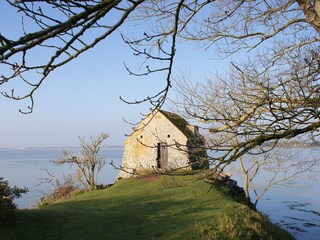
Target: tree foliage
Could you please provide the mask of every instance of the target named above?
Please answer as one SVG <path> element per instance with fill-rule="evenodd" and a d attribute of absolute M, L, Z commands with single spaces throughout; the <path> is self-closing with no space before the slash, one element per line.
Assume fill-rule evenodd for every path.
<path fill-rule="evenodd" d="M 25 187 L 26 188 L 21 188 L 15 187 L 17 186 L 11 187 L 9 186 L 9 182 L 0 177 L 0 225 L 2 225 L 7 222 L 12 220 L 14 216 L 14 210 L 17 207 L 14 201 L 16 198 L 20 198 L 23 193 L 27 193 L 28 191 L 29 190 Z"/>

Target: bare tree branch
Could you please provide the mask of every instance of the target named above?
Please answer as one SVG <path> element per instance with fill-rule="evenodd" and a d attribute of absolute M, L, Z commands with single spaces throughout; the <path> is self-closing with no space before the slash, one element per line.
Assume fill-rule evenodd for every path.
<path fill-rule="evenodd" d="M 61 158 L 53 161 L 53 162 L 58 165 L 68 164 L 72 165 L 76 165 L 77 169 L 78 180 L 85 186 L 87 190 L 92 191 L 97 185 L 96 181 L 97 181 L 98 174 L 101 170 L 106 164 L 105 157 L 98 155 L 103 141 L 109 137 L 108 134 L 103 133 L 98 136 L 94 137 L 90 137 L 90 141 L 88 143 L 83 136 L 83 138 L 79 138 L 80 140 L 81 156 L 78 156 L 65 150 L 63 154 L 65 155 Z"/>

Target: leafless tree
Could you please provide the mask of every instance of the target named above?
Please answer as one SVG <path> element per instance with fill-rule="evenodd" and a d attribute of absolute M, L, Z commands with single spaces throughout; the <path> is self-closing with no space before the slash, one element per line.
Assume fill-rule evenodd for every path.
<path fill-rule="evenodd" d="M 246 65 L 241 69 L 237 66 L 233 66 L 229 75 L 214 80 L 210 79 L 202 83 L 194 84 L 185 79 L 181 80 L 178 89 L 182 97 L 181 108 L 186 111 L 189 118 L 202 122 L 202 126 L 209 130 L 207 143 L 209 149 L 225 153 L 214 159 L 219 167 L 227 165 L 245 154 L 257 154 L 270 151 L 280 139 L 288 139 L 298 136 L 316 137 L 320 125 L 319 112 L 319 92 L 317 83 L 318 79 L 318 73 L 311 74 L 311 69 L 304 69 L 301 65 L 304 60 L 299 58 L 299 54 L 292 63 L 291 68 L 288 67 L 286 74 L 278 75 L 278 71 L 266 71 L 262 74 L 257 73 L 259 61 Z M 271 145 L 265 146 L 263 143 L 273 141 Z M 259 56 L 259 60 L 264 56 Z"/>
<path fill-rule="evenodd" d="M 86 0 L 82 1 L 72 0 L 5 0 L 5 2 L 18 12 L 16 17 L 21 17 L 23 23 L 15 28 L 22 29 L 22 36 L 14 39 L 9 33 L 1 31 L 0 40 L 0 64 L 1 68 L 0 81 L 3 96 L 17 100 L 31 98 L 31 103 L 28 111 L 32 111 L 34 102 L 33 97 L 34 93 L 51 72 L 71 61 L 84 52 L 92 48 L 115 32 L 122 25 L 127 21 L 135 21 L 144 25 L 146 30 L 142 35 L 131 36 L 124 30 L 123 38 L 135 54 L 144 58 L 145 71 L 138 73 L 127 67 L 130 74 L 140 76 L 163 72 L 166 85 L 159 93 L 134 102 L 150 101 L 155 107 L 160 107 L 165 99 L 171 83 L 175 55 L 179 52 L 179 41 L 194 41 L 207 49 L 212 46 L 224 57 L 241 51 L 247 58 L 253 54 L 261 54 L 266 58 L 262 64 L 266 69 L 255 68 L 256 74 L 261 75 L 271 71 L 277 71 L 278 75 L 286 72 L 293 65 L 291 61 L 298 53 L 303 55 L 299 58 L 306 60 L 299 63 L 303 68 L 303 72 L 310 70 L 309 76 L 316 75 L 318 64 L 320 21 L 320 0 L 273 0 L 269 1 L 259 0 L 254 1 L 250 0 L 178 0 L 174 1 L 156 0 L 130 0 L 126 1 L 112 0 Z M 27 88 L 8 84 L 15 80 L 28 86 Z M 41 53 L 42 57 L 36 62 L 33 57 L 35 53 Z"/>
<path fill-rule="evenodd" d="M 134 11 L 141 12 L 137 7 L 143 3 L 148 4 L 156 4 L 156 2 L 140 0 L 133 1 L 107 0 L 86 0 L 82 1 L 74 0 L 61 0 L 57 1 L 49 0 L 5 0 L 5 3 L 17 10 L 17 17 L 21 17 L 22 21 L 21 25 L 16 26 L 16 30 L 22 30 L 23 33 L 21 37 L 14 39 L 8 33 L 1 31 L 0 38 L 0 84 L 2 87 L 1 94 L 8 98 L 16 100 L 30 99 L 31 103 L 28 110 L 20 110 L 21 112 L 26 113 L 32 112 L 34 104 L 33 94 L 36 91 L 51 72 L 73 60 L 86 51 L 92 48 L 115 32 L 127 21 Z M 155 70 L 147 69 L 147 73 L 156 72 L 167 72 L 167 86 L 159 93 L 136 102 L 150 101 L 156 107 L 160 107 L 164 100 L 169 87 L 174 53 L 174 40 L 172 39 L 172 43 L 168 53 L 162 48 L 163 53 L 168 54 L 168 59 L 164 59 L 156 58 L 156 60 L 163 60 L 169 62 L 168 67 L 160 67 Z M 168 16 L 169 22 L 173 17 L 177 23 L 178 18 L 174 16 Z M 34 59 L 34 56 L 41 54 L 41 58 Z M 171 3 L 163 3 L 171 8 Z M 139 17 L 133 17 L 132 19 L 139 21 Z M 146 33 L 144 37 L 146 41 L 149 38 Z M 144 52 L 147 57 L 153 57 Z M 180 5 L 176 11 L 179 12 Z"/>
<path fill-rule="evenodd" d="M 0 84 L 4 85 L 15 80 L 21 84 L 28 85 L 19 88 L 20 92 L 18 94 L 13 87 L 11 91 L 2 91 L 3 96 L 16 100 L 20 100 L 30 98 L 31 102 L 28 110 L 32 111 L 34 103 L 33 96 L 34 93 L 51 72 L 76 58 L 84 52 L 94 47 L 100 42 L 117 30 L 142 1 L 98 0 L 79 1 L 75 0 L 66 1 L 62 0 L 57 1 L 47 0 L 18 0 L 16 1 L 6 0 L 7 4 L 14 8 L 18 11 L 17 17 L 22 17 L 22 25 L 23 35 L 17 39 L 9 39 L 5 33 L 1 32 L 0 39 L 0 59 L 1 71 Z M 37 61 L 34 60 L 34 56 L 39 53 L 43 56 Z M 18 32 L 19 26 L 16 27 Z"/>
<path fill-rule="evenodd" d="M 320 126 L 318 115 L 319 91 L 319 62 L 320 0 L 235 0 L 179 0 L 175 1 L 153 0 L 120 1 L 116 0 L 59 1 L 45 0 L 21 0 L 15 1 L 5 0 L 24 17 L 22 23 L 23 36 L 13 39 L 8 33 L 0 32 L 0 63 L 1 67 L 0 83 L 2 87 L 16 79 L 30 87 L 19 89 L 27 92 L 3 91 L 4 96 L 15 100 L 31 98 L 30 112 L 33 106 L 33 94 L 51 72 L 67 63 L 108 37 L 128 20 L 143 24 L 146 30 L 142 35 L 130 36 L 124 31 L 123 38 L 137 56 L 143 57 L 145 71 L 138 73 L 127 66 L 128 73 L 138 76 L 143 76 L 165 72 L 166 87 L 157 94 L 133 102 L 149 101 L 156 107 L 161 107 L 172 84 L 172 75 L 175 57 L 179 50 L 179 41 L 193 41 L 207 49 L 211 47 L 217 50 L 221 57 L 225 57 L 240 54 L 240 62 L 233 62 L 229 75 L 207 84 L 202 93 L 187 97 L 186 104 L 195 102 L 194 108 L 187 111 L 194 117 L 211 124 L 211 132 L 222 137 L 211 140 L 212 147 L 225 145 L 225 155 L 220 159 L 220 163 L 230 163 L 244 154 L 268 141 L 294 137 L 306 133 L 314 133 Z M 40 50 L 48 55 L 41 58 L 41 63 L 36 63 L 31 60 L 33 53 Z M 209 108 L 200 104 L 202 98 L 212 103 Z M 36 27 L 28 28 L 30 21 Z"/>
<path fill-rule="evenodd" d="M 231 164 L 231 169 L 232 173 L 237 175 L 243 179 L 243 188 L 245 192 L 247 203 L 252 202 L 255 208 L 256 208 L 259 201 L 269 189 L 277 185 L 287 185 L 296 181 L 298 177 L 311 179 L 315 174 L 313 170 L 319 165 L 320 159 L 313 156 L 304 156 L 301 154 L 301 150 L 295 150 L 289 149 L 279 148 L 265 154 L 258 156 L 247 156 L 239 158 L 236 164 Z M 240 165 L 237 168 L 236 165 Z"/>
<path fill-rule="evenodd" d="M 250 188 L 252 191 L 254 208 L 262 197 L 273 185 L 282 184 L 304 175 L 310 175 L 320 162 L 320 158 L 309 159 L 291 154 L 285 155 L 275 148 L 278 144 L 298 136 L 300 141 L 311 142 L 318 137 L 319 127 L 319 92 L 314 75 L 305 74 L 304 77 L 299 78 L 304 70 L 295 65 L 299 65 L 304 62 L 297 57 L 293 67 L 284 75 L 277 76 L 275 71 L 274 76 L 267 72 L 263 75 L 255 74 L 254 65 L 244 64 L 242 68 L 232 65 L 229 74 L 222 77 L 217 76 L 214 80 L 210 77 L 204 81 L 193 84 L 185 76 L 181 76 L 177 84 L 177 90 L 181 98 L 175 102 L 175 106 L 190 120 L 198 123 L 206 134 L 207 147 L 213 168 L 219 172 L 224 170 L 226 166 L 239 164 L 238 169 L 244 180 L 244 188 L 248 204 L 251 204 L 250 197 Z M 257 180 L 262 173 L 265 175 L 264 181 Z M 259 56 L 260 63 L 263 56 Z"/>
<path fill-rule="evenodd" d="M 88 143 L 84 138 L 80 138 L 81 149 L 81 153 L 80 157 L 75 154 L 71 153 L 66 150 L 64 152 L 64 156 L 60 159 L 54 160 L 53 162 L 58 165 L 69 164 L 77 166 L 77 173 L 78 179 L 85 187 L 89 191 L 95 190 L 96 184 L 98 174 L 101 170 L 106 164 L 105 158 L 99 154 L 103 141 L 109 137 L 107 133 L 103 133 L 95 137 L 90 137 L 90 141 Z"/>

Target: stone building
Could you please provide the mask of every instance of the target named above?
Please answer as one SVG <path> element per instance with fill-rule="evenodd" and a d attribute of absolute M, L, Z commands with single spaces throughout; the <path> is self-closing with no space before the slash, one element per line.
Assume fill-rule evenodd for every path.
<path fill-rule="evenodd" d="M 124 153 L 122 165 L 122 170 L 120 170 L 118 177 L 123 178 L 134 176 L 134 173 L 152 173 L 160 171 L 167 171 L 179 169 L 191 170 L 192 169 L 207 168 L 208 164 L 204 147 L 205 142 L 204 137 L 200 134 L 197 126 L 190 125 L 188 122 L 177 114 L 161 110 L 156 110 L 151 112 L 148 116 L 141 121 L 130 136 L 125 140 L 124 149 Z"/>

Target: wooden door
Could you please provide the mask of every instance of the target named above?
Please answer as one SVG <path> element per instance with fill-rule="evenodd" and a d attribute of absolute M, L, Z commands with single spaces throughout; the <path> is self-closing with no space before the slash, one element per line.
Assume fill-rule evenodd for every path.
<path fill-rule="evenodd" d="M 168 146 L 164 143 L 158 143 L 157 148 L 157 167 L 162 169 L 167 168 L 168 164 Z"/>

